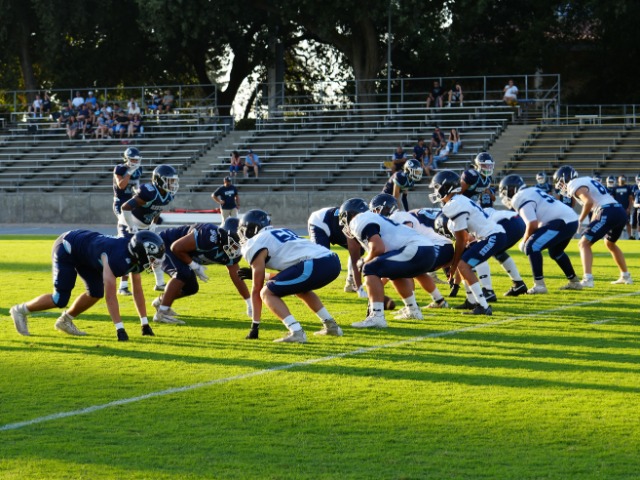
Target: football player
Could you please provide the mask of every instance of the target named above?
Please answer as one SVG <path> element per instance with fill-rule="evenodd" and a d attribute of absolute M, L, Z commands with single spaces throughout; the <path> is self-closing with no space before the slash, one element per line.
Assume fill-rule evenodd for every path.
<path fill-rule="evenodd" d="M 363 251 L 361 247 L 356 240 L 345 236 L 339 223 L 339 207 L 329 207 L 313 211 L 307 222 L 309 238 L 312 242 L 323 246 L 329 249 L 331 245 L 338 245 L 347 249 L 349 253 L 348 272 L 346 282 L 344 289 L 345 292 L 357 292 L 360 298 L 366 298 L 366 293 L 362 284 L 361 273 L 357 266 L 357 261 L 361 258 Z"/>
<path fill-rule="evenodd" d="M 392 221 L 381 215 L 370 211 L 365 201 L 358 198 L 353 198 L 344 202 L 340 208 L 340 223 L 348 237 L 354 237 L 368 253 L 360 261 L 369 300 L 369 309 L 367 317 L 363 321 L 352 323 L 355 328 L 387 328 L 387 324 L 384 313 L 384 293 L 383 278 L 388 278 L 400 295 L 406 308 L 400 313 L 403 319 L 423 319 L 422 313 L 416 302 L 412 279 L 431 271 L 438 253 L 438 247 L 433 246 L 427 239 L 416 231 Z"/>
<path fill-rule="evenodd" d="M 526 230 L 519 246 L 520 250 L 528 256 L 534 277 L 534 286 L 526 292 L 530 294 L 544 294 L 548 292 L 544 279 L 542 250 L 548 249 L 549 255 L 559 266 L 569 281 L 561 290 L 578 290 L 583 289 L 579 279 L 565 250 L 578 228 L 578 216 L 574 210 L 558 201 L 537 186 L 528 189 L 523 179 L 518 175 L 511 174 L 502 179 L 499 186 L 499 195 L 504 205 L 517 211 L 526 223 Z"/>
<path fill-rule="evenodd" d="M 488 214 L 476 203 L 461 193 L 460 177 L 454 172 L 449 170 L 439 171 L 433 178 L 430 187 L 434 192 L 429 197 L 434 204 L 442 203 L 442 214 L 449 219 L 449 228 L 455 236 L 455 243 L 454 256 L 451 264 L 450 279 L 453 279 L 456 269 L 460 272 L 474 298 L 475 302 L 467 299 L 463 306 L 469 309 L 469 313 L 479 315 L 492 315 L 492 310 L 486 300 L 480 282 L 472 269 L 495 255 L 504 251 L 507 244 L 507 236 L 503 227 L 490 219 Z M 477 240 L 469 244 L 470 234 Z"/>
<path fill-rule="evenodd" d="M 492 186 L 493 179 L 492 176 L 495 165 L 495 163 L 491 155 L 486 152 L 482 152 L 474 158 L 474 168 L 470 168 L 464 171 L 460 178 L 460 182 L 461 192 L 483 208 L 492 208 L 495 200 L 495 192 Z"/>
<path fill-rule="evenodd" d="M 578 177 L 578 173 L 569 164 L 559 168 L 554 175 L 554 184 L 563 196 L 574 198 L 583 205 L 578 219 L 580 227 L 589 212 L 592 212 L 591 221 L 583 232 L 579 242 L 579 246 L 583 267 L 583 278 L 581 282 L 582 287 L 591 288 L 595 285 L 592 272 L 593 259 L 592 245 L 599 240 L 604 237 L 605 245 L 610 252 L 620 272 L 620 277 L 612 284 L 633 284 L 631 276 L 627 269 L 626 261 L 623 253 L 616 243 L 620 236 L 627 222 L 627 217 L 624 209 L 606 190 L 600 183 L 588 177 Z"/>
<path fill-rule="evenodd" d="M 536 174 L 536 188 L 537 188 L 544 192 L 548 194 L 554 190 L 552 186 L 548 181 L 547 176 L 545 172 L 540 172 Z"/>
<path fill-rule="evenodd" d="M 627 179 L 625 175 L 620 175 L 617 179 L 617 184 L 613 186 L 610 192 L 616 201 L 625 209 L 627 216 L 626 230 L 627 232 L 627 238 L 631 238 L 631 224 L 629 220 L 631 215 L 631 210 L 633 203 L 633 190 L 631 185 L 627 185 Z"/>
<path fill-rule="evenodd" d="M 226 265 L 231 280 L 239 293 L 247 304 L 247 314 L 251 317 L 251 303 L 248 289 L 240 275 L 238 262 L 241 258 L 239 239 L 237 232 L 239 220 L 234 217 L 228 217 L 222 227 L 207 223 L 165 229 L 159 234 L 167 247 L 167 253 L 162 264 L 162 270 L 171 277 L 163 293 L 151 303 L 157 311 L 153 318 L 153 322 L 177 324 L 184 324 L 185 322 L 177 318 L 177 314 L 171 307 L 176 299 L 192 295 L 199 291 L 198 279 L 206 283 L 209 278 L 205 272 L 205 265 L 216 264 Z"/>
<path fill-rule="evenodd" d="M 423 173 L 423 169 L 418 160 L 411 159 L 406 161 L 403 167 L 403 171 L 397 172 L 392 175 L 385 184 L 381 193 L 386 193 L 392 195 L 398 203 L 401 201 L 405 211 L 409 211 L 408 198 L 408 191 L 414 187 L 415 183 L 421 180 Z"/>
<path fill-rule="evenodd" d="M 169 165 L 160 165 L 153 170 L 151 183 L 142 184 L 132 198 L 123 204 L 121 208 L 122 212 L 119 224 L 119 229 L 122 234 L 130 234 L 145 229 L 153 230 L 160 221 L 161 212 L 174 198 L 179 188 L 179 178 L 176 169 Z M 154 273 L 156 280 L 155 291 L 163 291 L 165 287 L 164 276 L 161 269 L 155 269 Z"/>
<path fill-rule="evenodd" d="M 274 341 L 279 342 L 304 343 L 308 340 L 306 334 L 281 297 L 296 295 L 316 314 L 323 324 L 323 328 L 314 335 L 342 336 L 343 332 L 314 291 L 325 286 L 333 281 L 339 276 L 341 269 L 340 261 L 337 255 L 326 248 L 300 237 L 287 228 L 272 228 L 270 215 L 262 210 L 254 209 L 246 212 L 241 219 L 238 231 L 242 246 L 242 254 L 251 266 L 252 284 L 251 296 L 253 317 L 248 339 L 258 339 L 263 303 L 282 321 L 289 331 L 287 335 Z M 267 273 L 266 268 L 277 270 L 279 273 Z"/>
<path fill-rule="evenodd" d="M 122 157 L 123 163 L 115 166 L 113 173 L 113 191 L 114 195 L 113 210 L 119 221 L 122 212 L 121 205 L 132 198 L 134 193 L 134 189 L 138 189 L 143 171 L 142 166 L 142 157 L 138 148 L 130 147 L 125 150 Z M 123 295 L 132 295 L 128 288 L 128 276 L 125 276 L 120 279 L 118 294 Z M 118 235 L 122 236 L 123 232 L 118 228 Z"/>
<path fill-rule="evenodd" d="M 129 339 L 121 319 L 116 290 L 116 279 L 126 274 L 137 274 L 162 261 L 165 253 L 165 247 L 161 238 L 153 232 L 141 231 L 129 238 L 116 238 L 85 230 L 72 230 L 61 235 L 54 243 L 52 252 L 54 293 L 41 295 L 27 302 L 11 307 L 10 313 L 19 334 L 28 336 L 27 315 L 33 312 L 48 310 L 56 307 L 63 308 L 67 306 L 78 276 L 82 278 L 86 286 L 86 291 L 77 297 L 72 304 L 55 322 L 55 329 L 73 335 L 82 336 L 87 334 L 78 329 L 72 321 L 105 296 L 108 311 L 116 328 L 118 341 L 125 341 Z M 134 302 L 141 321 L 143 336 L 153 336 L 154 334 L 148 322 L 144 295 L 139 275 L 134 275 L 132 281 Z"/>

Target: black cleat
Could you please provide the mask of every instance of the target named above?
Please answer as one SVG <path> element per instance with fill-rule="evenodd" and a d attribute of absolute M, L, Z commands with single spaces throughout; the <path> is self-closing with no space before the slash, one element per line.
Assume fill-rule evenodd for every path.
<path fill-rule="evenodd" d="M 150 325 L 148 324 L 142 325 L 142 329 L 141 327 L 142 332 L 142 336 L 155 336 L 155 335 Z"/>
<path fill-rule="evenodd" d="M 456 297 L 459 291 L 460 287 L 460 285 L 458 284 L 455 284 L 451 285 L 451 290 L 449 296 L 450 297 Z"/>
<path fill-rule="evenodd" d="M 493 303 L 497 302 L 497 297 L 494 291 L 495 290 L 490 290 L 482 287 L 482 291 L 486 301 L 489 303 Z"/>
<path fill-rule="evenodd" d="M 117 335 L 118 341 L 128 341 L 129 339 L 128 335 L 124 328 L 120 329 L 117 329 Z"/>
<path fill-rule="evenodd" d="M 491 316 L 492 314 L 492 310 L 491 306 L 489 306 L 485 309 L 480 305 L 476 305 L 474 309 L 469 311 L 463 312 L 463 314 L 472 315 L 484 315 Z"/>
<path fill-rule="evenodd" d="M 259 337 L 259 330 L 255 329 L 251 329 L 247 336 L 244 338 L 249 339 L 258 339 Z"/>
<path fill-rule="evenodd" d="M 475 309 L 478 305 L 479 304 L 469 302 L 469 300 L 465 299 L 464 303 L 460 305 L 451 308 L 454 308 L 452 309 L 467 310 L 471 310 Z"/>
<path fill-rule="evenodd" d="M 527 293 L 527 287 L 525 283 L 521 281 L 517 282 L 514 282 L 514 285 L 503 295 L 506 296 L 517 296 L 522 295 Z"/>

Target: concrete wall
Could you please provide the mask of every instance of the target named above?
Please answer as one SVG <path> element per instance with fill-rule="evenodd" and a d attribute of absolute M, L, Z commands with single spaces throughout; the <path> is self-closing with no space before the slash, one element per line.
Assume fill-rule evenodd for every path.
<path fill-rule="evenodd" d="M 0 223 L 15 224 L 27 223 L 32 224 L 111 224 L 115 221 L 112 209 L 112 196 L 103 194 L 69 194 L 49 193 L 35 194 L 13 193 L 0 193 Z M 241 212 L 253 208 L 259 208 L 270 212 L 275 226 L 304 226 L 311 211 L 330 206 L 338 206 L 345 200 L 353 196 L 360 196 L 368 202 L 377 192 L 368 192 L 364 194 L 334 193 L 324 192 L 249 193 L 243 194 L 240 189 Z M 211 199 L 209 193 L 179 193 L 171 206 L 173 208 L 198 209 L 214 209 L 217 205 Z M 409 193 L 409 204 L 411 208 L 428 206 L 429 202 L 424 193 Z"/>

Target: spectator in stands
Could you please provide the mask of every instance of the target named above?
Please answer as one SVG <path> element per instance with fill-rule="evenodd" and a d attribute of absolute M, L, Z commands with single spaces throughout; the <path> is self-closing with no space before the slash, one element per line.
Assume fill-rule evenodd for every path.
<path fill-rule="evenodd" d="M 392 168 L 391 172 L 392 174 L 399 171 L 402 171 L 405 163 L 407 159 L 407 156 L 402 146 L 400 144 L 396 149 L 392 156 Z"/>
<path fill-rule="evenodd" d="M 39 94 L 36 94 L 34 99 L 32 103 L 29 107 L 28 112 L 29 113 L 31 114 L 33 118 L 38 117 L 42 117 L 43 105 L 42 99 L 41 98 Z"/>
<path fill-rule="evenodd" d="M 132 97 L 128 103 L 127 106 L 127 112 L 128 114 L 130 119 L 132 119 L 134 115 L 140 115 L 141 111 L 139 106 L 133 97 Z"/>
<path fill-rule="evenodd" d="M 515 85 L 513 80 L 509 78 L 508 84 L 504 87 L 503 92 L 504 93 L 503 100 L 507 105 L 512 106 L 517 106 L 518 102 L 517 96 L 518 94 L 518 89 Z"/>
<path fill-rule="evenodd" d="M 144 132 L 144 128 L 142 124 L 142 119 L 140 114 L 134 114 L 130 119 L 128 127 L 127 136 L 129 139 L 143 133 Z"/>
<path fill-rule="evenodd" d="M 81 92 L 77 91 L 74 98 L 71 101 L 71 106 L 75 109 L 77 109 L 85 103 L 84 97 L 82 97 Z"/>
<path fill-rule="evenodd" d="M 84 103 L 87 104 L 88 108 L 93 110 L 97 110 L 98 104 L 96 97 L 94 95 L 93 91 L 89 91 L 88 93 L 88 97 L 86 99 Z"/>
<path fill-rule="evenodd" d="M 151 103 L 148 106 L 149 113 L 154 114 L 160 113 L 162 110 L 163 105 L 162 102 L 162 98 L 158 92 L 154 92 Z"/>
<path fill-rule="evenodd" d="M 226 176 L 223 181 L 223 185 L 218 188 L 211 196 L 214 201 L 220 205 L 222 217 L 222 224 L 229 217 L 238 217 L 239 199 L 239 195 L 238 190 L 234 184 L 233 186 L 231 177 Z"/>
<path fill-rule="evenodd" d="M 433 156 L 430 163 L 428 167 L 432 172 L 436 171 L 440 168 L 440 164 L 441 164 L 447 161 L 450 153 L 449 144 L 445 143 L 441 149 Z"/>
<path fill-rule="evenodd" d="M 436 108 L 441 108 L 443 105 L 443 96 L 445 92 L 444 88 L 441 86 L 439 81 L 435 80 L 432 88 L 428 95 L 426 102 L 426 107 L 430 108 L 432 102 Z"/>
<path fill-rule="evenodd" d="M 128 115 L 123 110 L 118 108 L 118 109 L 114 115 L 114 124 L 112 130 L 114 139 L 117 135 L 121 139 L 123 139 L 124 133 L 128 131 L 129 119 Z"/>
<path fill-rule="evenodd" d="M 424 143 L 425 143 L 423 138 L 419 138 L 416 146 L 414 146 L 413 153 L 413 158 L 418 161 L 421 165 L 425 174 L 430 175 L 427 169 L 427 165 L 425 162 L 425 155 L 427 158 L 427 163 L 428 163 L 430 155 L 429 155 Z"/>
<path fill-rule="evenodd" d="M 256 179 L 260 178 L 259 177 L 259 170 L 261 166 L 261 163 L 258 155 L 253 152 L 253 150 L 249 149 L 247 154 L 245 158 L 245 164 L 243 168 L 244 177 L 248 177 L 249 169 L 253 169 L 254 174 Z"/>
<path fill-rule="evenodd" d="M 448 93 L 448 102 L 447 107 L 452 107 L 453 103 L 458 102 L 458 107 L 463 107 L 463 99 L 464 97 L 460 83 L 458 80 L 454 81 L 452 86 Z"/>
<path fill-rule="evenodd" d="M 162 104 L 158 111 L 161 113 L 169 113 L 173 108 L 174 101 L 174 97 L 172 94 L 170 90 L 166 90 L 162 99 Z"/>
<path fill-rule="evenodd" d="M 76 115 L 71 115 L 68 119 L 67 121 L 66 130 L 67 135 L 70 141 L 71 140 L 76 139 L 79 131 L 79 124 L 75 116 Z"/>
<path fill-rule="evenodd" d="M 51 113 L 52 108 L 52 104 L 50 96 L 46 91 L 43 96 L 42 107 L 42 112 L 45 117 L 48 117 Z"/>
<path fill-rule="evenodd" d="M 243 169 L 244 165 L 242 161 L 241 157 L 238 151 L 234 150 L 230 155 L 230 164 L 229 171 L 231 177 L 236 177 L 238 172 L 239 172 Z"/>
<path fill-rule="evenodd" d="M 432 135 L 429 148 L 431 154 L 441 149 L 444 144 L 446 143 L 444 134 L 438 126 L 436 126 Z"/>
<path fill-rule="evenodd" d="M 56 127 L 61 128 L 66 128 L 67 123 L 72 113 L 71 109 L 69 105 L 65 105 L 60 113 L 59 111 L 57 116 L 56 114 Z"/>
<path fill-rule="evenodd" d="M 96 120 L 93 110 L 88 109 L 88 115 L 82 123 L 82 139 L 86 139 L 90 137 L 93 132 L 95 126 Z"/>
<path fill-rule="evenodd" d="M 108 138 L 109 134 L 109 127 L 107 124 L 108 113 L 104 112 L 100 112 L 96 118 L 96 124 L 93 136 L 97 139 L 101 139 Z"/>
<path fill-rule="evenodd" d="M 448 150 L 453 154 L 457 154 L 462 145 L 460 134 L 456 128 L 452 128 L 450 131 L 448 140 L 447 144 L 448 146 Z"/>

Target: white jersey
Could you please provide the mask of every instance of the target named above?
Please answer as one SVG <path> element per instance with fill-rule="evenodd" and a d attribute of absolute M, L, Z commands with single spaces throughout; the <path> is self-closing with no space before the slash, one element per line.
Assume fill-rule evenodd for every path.
<path fill-rule="evenodd" d="M 592 208 L 592 211 L 609 204 L 617 203 L 613 196 L 608 193 L 603 185 L 589 177 L 580 177 L 570 181 L 567 186 L 567 190 L 570 197 L 574 197 L 582 206 L 582 201 L 574 195 L 579 189 L 583 187 L 587 188 L 593 200 L 594 204 Z"/>
<path fill-rule="evenodd" d="M 511 200 L 512 207 L 516 209 L 527 224 L 537 220 L 541 226 L 555 220 L 560 220 L 566 223 L 570 223 L 578 220 L 578 215 L 572 208 L 557 200 L 539 188 L 532 187 L 519 190 Z"/>
<path fill-rule="evenodd" d="M 489 219 L 489 215 L 477 204 L 463 195 L 457 194 L 452 197 L 442 208 L 443 214 L 449 218 L 449 228 L 453 233 L 457 231 L 466 230 L 477 239 L 483 239 L 497 233 L 505 233 L 505 229 L 494 221 Z"/>
<path fill-rule="evenodd" d="M 438 246 L 451 245 L 453 242 L 449 239 L 439 234 L 432 229 L 420 222 L 415 216 L 408 212 L 400 211 L 395 211 L 389 218 L 396 223 L 410 227 L 425 237 L 434 245 Z"/>
<path fill-rule="evenodd" d="M 385 252 L 397 250 L 410 245 L 415 247 L 426 246 L 434 246 L 427 239 L 416 231 L 406 226 L 397 223 L 387 218 L 372 212 L 363 212 L 354 217 L 349 224 L 350 231 L 364 248 L 368 250 L 368 239 L 364 237 L 368 227 L 371 225 L 377 230 L 385 246 Z"/>
<path fill-rule="evenodd" d="M 302 238 L 296 235 L 293 231 L 283 228 L 276 229 L 267 227 L 261 230 L 253 237 L 248 240 L 242 247 L 242 255 L 250 263 L 261 250 L 267 249 L 267 259 L 266 266 L 271 269 L 282 271 L 304 260 L 320 258 L 331 254 L 330 250 L 307 239 Z"/>
<path fill-rule="evenodd" d="M 483 209 L 488 216 L 490 220 L 497 223 L 501 221 L 506 219 L 510 219 L 519 214 L 515 211 L 509 210 L 498 210 L 490 207 Z"/>

